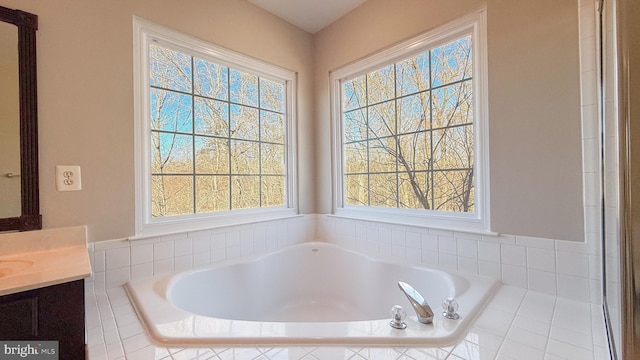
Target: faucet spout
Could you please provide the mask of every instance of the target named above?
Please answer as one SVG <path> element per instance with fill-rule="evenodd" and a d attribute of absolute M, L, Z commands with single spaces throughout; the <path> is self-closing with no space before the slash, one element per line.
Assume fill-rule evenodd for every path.
<path fill-rule="evenodd" d="M 401 281 L 397 283 L 399 287 L 407 297 L 415 311 L 419 322 L 426 324 L 431 324 L 433 320 L 434 314 L 431 308 L 426 301 L 420 294 L 420 293 L 407 283 Z"/>

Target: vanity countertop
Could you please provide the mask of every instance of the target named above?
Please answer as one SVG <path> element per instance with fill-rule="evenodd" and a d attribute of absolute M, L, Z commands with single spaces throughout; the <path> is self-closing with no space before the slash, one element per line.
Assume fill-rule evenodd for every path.
<path fill-rule="evenodd" d="M 91 267 L 86 242 L 86 227 L 81 227 L 4 234 L 0 234 L 0 296 L 68 282 L 85 278 L 91 276 Z"/>

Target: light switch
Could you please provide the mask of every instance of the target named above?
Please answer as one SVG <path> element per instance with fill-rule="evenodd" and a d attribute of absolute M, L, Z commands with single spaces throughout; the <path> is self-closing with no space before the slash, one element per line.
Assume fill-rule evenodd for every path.
<path fill-rule="evenodd" d="M 80 166 L 56 166 L 56 187 L 57 191 L 74 191 L 81 190 L 81 173 Z"/>

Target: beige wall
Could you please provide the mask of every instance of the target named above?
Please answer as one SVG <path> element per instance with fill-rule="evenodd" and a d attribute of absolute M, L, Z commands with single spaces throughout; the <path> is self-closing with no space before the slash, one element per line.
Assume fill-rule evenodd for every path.
<path fill-rule="evenodd" d="M 491 208 L 492 230 L 503 233 L 569 240 L 583 240 L 583 222 L 579 70 L 578 31 L 578 0 L 549 0 L 533 1 L 487 0 L 488 30 Z M 483 1 L 459 0 L 368 0 L 363 5 L 315 35 L 315 62 L 316 130 L 318 142 L 316 148 L 317 173 L 327 178 L 331 172 L 329 92 L 328 72 L 386 47 L 450 21 L 482 5 Z M 317 212 L 331 212 L 330 181 L 317 181 Z"/>
<path fill-rule="evenodd" d="M 331 211 L 331 170 L 328 77 L 329 71 L 388 46 L 447 22 L 482 5 L 481 0 L 370 0 L 313 37 L 245 1 L 235 0 L 112 0 L 108 1 L 88 0 L 0 0 L 0 5 L 32 12 L 39 16 L 38 55 L 40 138 L 41 207 L 46 228 L 88 224 L 90 242 L 133 236 L 134 216 L 132 14 L 159 24 L 298 72 L 298 130 L 300 210 L 304 213 L 325 213 Z M 572 240 L 582 239 L 582 194 L 579 108 L 577 0 L 552 0 L 530 1 L 488 0 L 491 199 L 493 230 L 513 234 Z M 55 165 L 82 165 L 83 190 L 78 192 L 56 192 L 54 181 Z"/>
<path fill-rule="evenodd" d="M 577 0 L 548 0 L 530 1 L 490 0 L 488 10 L 489 89 L 492 223 L 494 230 L 507 233 L 567 240 L 583 240 L 583 203 L 580 110 L 580 86 L 578 18 Z"/>
<path fill-rule="evenodd" d="M 107 1 L 89 0 L 0 0 L 0 5 L 30 12 L 39 15 L 39 29 L 37 34 L 40 156 L 40 190 L 41 208 L 45 229 L 87 224 L 90 242 L 128 237 L 134 234 L 134 179 L 132 14 L 156 23 L 288 69 L 298 72 L 298 121 L 299 143 L 312 144 L 312 39 L 309 34 L 244 1 L 232 0 L 111 0 Z M 75 192 L 56 192 L 54 179 L 55 165 L 80 165 L 82 169 L 83 190 Z M 301 146 L 299 152 L 300 194 L 313 193 L 313 148 Z M 303 196 L 300 201 L 300 210 L 306 214 L 314 211 L 313 200 Z"/>

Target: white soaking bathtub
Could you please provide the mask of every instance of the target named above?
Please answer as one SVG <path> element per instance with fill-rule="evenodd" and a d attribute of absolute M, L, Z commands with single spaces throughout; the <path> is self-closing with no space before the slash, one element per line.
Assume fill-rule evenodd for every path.
<path fill-rule="evenodd" d="M 262 256 L 226 262 L 179 273 L 130 282 L 124 286 L 150 338 L 155 344 L 170 347 L 237 346 L 347 345 L 376 346 L 447 346 L 461 340 L 476 317 L 499 287 L 499 282 L 485 277 L 456 274 L 445 271 L 381 261 L 328 243 L 310 242 L 296 245 Z M 410 302 L 398 286 L 398 281 L 409 283 L 425 298 L 435 313 L 432 325 L 419 323 Z M 390 310 L 395 305 L 401 305 L 407 313 L 406 329 L 401 330 L 390 327 Z M 459 320 L 443 318 L 441 304 L 446 297 L 455 297 L 459 305 Z"/>

